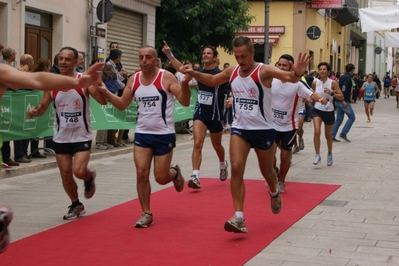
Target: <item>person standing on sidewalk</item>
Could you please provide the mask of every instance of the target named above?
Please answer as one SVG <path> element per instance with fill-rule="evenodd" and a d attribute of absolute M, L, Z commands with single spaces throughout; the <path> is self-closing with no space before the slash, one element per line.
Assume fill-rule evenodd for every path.
<path fill-rule="evenodd" d="M 277 161 L 276 156 L 277 146 L 280 150 L 280 166 L 279 171 L 277 171 L 278 184 L 280 193 L 285 192 L 285 179 L 291 165 L 291 151 L 296 138 L 298 127 L 298 108 L 303 99 L 308 100 L 312 100 L 323 104 L 327 104 L 328 100 L 315 93 L 314 93 L 305 81 L 301 80 L 295 83 L 287 82 L 283 82 L 277 78 L 273 78 L 271 89 L 272 93 L 272 102 L 271 106 L 273 111 L 273 122 L 276 133 L 274 148 L 274 168 L 277 169 L 276 164 Z M 277 63 L 277 67 L 282 70 L 287 71 L 291 70 L 290 62 L 294 63 L 294 60 L 292 56 L 288 54 L 283 54 L 279 59 Z"/>
<path fill-rule="evenodd" d="M 59 168 L 63 186 L 72 203 L 69 207 L 68 213 L 63 216 L 63 219 L 68 220 L 75 219 L 86 213 L 84 206 L 79 200 L 77 184 L 74 179 L 74 175 L 79 179 L 84 180 L 85 191 L 84 192 L 85 197 L 89 199 L 94 195 L 96 188 L 95 184 L 96 170 L 88 168 L 92 143 L 92 129 L 90 119 L 90 95 L 101 104 L 105 105 L 107 102 L 105 98 L 94 86 L 88 87 L 76 87 L 72 89 L 57 91 L 46 92 L 37 107 L 28 110 L 28 118 L 30 118 L 43 115 L 53 101 L 54 108 L 54 133 L 53 138 L 57 164 Z M 71 47 L 63 47 L 59 53 L 59 64 L 60 74 L 78 79 L 82 78 L 83 73 L 78 73 L 74 71 L 78 57 L 78 53 L 76 49 Z"/>
<path fill-rule="evenodd" d="M 344 114 L 348 115 L 348 119 L 345 124 L 339 136 L 341 138 L 350 143 L 350 141 L 347 136 L 356 118 L 354 111 L 351 104 L 352 97 L 351 96 L 351 91 L 353 83 L 352 82 L 352 75 L 355 69 L 354 65 L 350 63 L 346 65 L 345 70 L 346 68 L 346 73 L 342 75 L 339 79 L 339 86 L 344 96 L 344 100 L 341 100 L 336 97 L 335 96 L 336 118 L 332 131 L 333 142 L 334 141 L 340 142 L 336 137 L 336 135 L 344 119 Z"/>
<path fill-rule="evenodd" d="M 273 115 L 271 105 L 271 86 L 273 78 L 277 78 L 283 81 L 298 82 L 309 63 L 310 59 L 308 55 L 300 53 L 296 65 L 290 62 L 292 72 L 281 70 L 273 66 L 260 63 L 254 61 L 255 49 L 249 37 L 238 36 L 233 41 L 233 50 L 238 66 L 232 66 L 217 74 L 213 75 L 206 73 L 201 73 L 187 67 L 185 71 L 204 84 L 211 87 L 230 82 L 233 99 L 233 106 L 234 118 L 231 131 L 230 147 L 231 179 L 230 187 L 235 211 L 234 216 L 224 224 L 224 229 L 229 232 L 248 233 L 244 217 L 244 204 L 245 192 L 244 175 L 247 158 L 251 148 L 255 149 L 258 159 L 260 170 L 269 187 L 271 209 L 274 214 L 278 214 L 281 210 L 282 204 L 278 188 L 276 173 L 273 167 L 274 154 L 273 145 L 275 138 L 275 131 L 273 127 Z"/>
<path fill-rule="evenodd" d="M 135 228 L 145 228 L 151 225 L 153 221 L 153 215 L 150 208 L 151 184 L 150 186 L 149 178 L 151 167 L 151 162 L 154 161 L 154 174 L 156 182 L 164 186 L 172 181 L 177 192 L 181 192 L 184 187 L 184 179 L 181 173 L 180 167 L 176 164 L 171 166 L 173 154 L 173 150 L 176 145 L 176 136 L 173 115 L 174 101 L 174 97 L 184 106 L 188 106 L 190 102 L 191 92 L 189 85 L 190 78 L 188 76 L 184 77 L 179 87 L 176 77 L 171 73 L 157 67 L 158 61 L 157 51 L 151 46 L 144 46 L 139 49 L 139 62 L 141 70 L 132 75 L 129 79 L 121 97 L 116 96 L 104 87 L 98 89 L 114 106 L 120 110 L 126 109 L 134 99 L 137 103 L 138 113 L 137 122 L 135 130 L 134 146 L 133 155 L 136 168 L 137 182 L 137 190 L 140 203 L 142 210 L 142 215 L 135 224 Z"/>
<path fill-rule="evenodd" d="M 367 75 L 367 81 L 363 83 L 363 84 L 360 90 L 365 92 L 364 93 L 364 105 L 365 111 L 367 118 L 367 122 L 371 121 L 370 117 L 371 115 L 372 117 L 374 108 L 376 96 L 379 90 L 378 85 L 374 82 L 373 81 L 373 76 L 374 75 L 371 74 Z"/>
<path fill-rule="evenodd" d="M 327 157 L 327 165 L 330 166 L 333 164 L 332 146 L 333 139 L 331 134 L 335 119 L 333 100 L 334 98 L 342 101 L 344 97 L 338 85 L 337 81 L 332 80 L 328 77 L 330 70 L 330 65 L 326 62 L 322 62 L 318 64 L 319 78 L 312 83 L 312 88 L 315 92 L 319 94 L 328 100 L 327 104 L 323 105 L 320 103 L 316 102 L 313 109 L 314 140 L 314 146 L 316 155 L 313 164 L 316 165 L 321 163 L 320 148 L 321 125 L 323 121 L 325 126 L 324 125 L 325 136 L 327 143 L 328 152 Z"/>
<path fill-rule="evenodd" d="M 192 154 L 192 163 L 193 171 L 187 186 L 194 189 L 200 189 L 201 187 L 199 176 L 200 176 L 200 169 L 202 158 L 202 152 L 207 130 L 209 130 L 212 145 L 219 159 L 220 171 L 219 177 L 221 181 L 225 181 L 228 176 L 228 164 L 225 158 L 225 150 L 222 144 L 223 126 L 223 114 L 225 98 L 225 84 L 210 87 L 198 81 L 198 94 L 196 106 L 193 118 L 193 126 L 194 146 Z M 211 46 L 205 46 L 202 53 L 202 58 L 204 67 L 197 70 L 202 73 L 207 73 L 214 75 L 221 72 L 215 63 L 218 54 L 215 48 Z M 175 69 L 181 73 L 185 72 L 183 64 L 176 59 L 171 52 L 170 48 L 164 40 L 164 46 L 162 50 L 169 59 Z"/>

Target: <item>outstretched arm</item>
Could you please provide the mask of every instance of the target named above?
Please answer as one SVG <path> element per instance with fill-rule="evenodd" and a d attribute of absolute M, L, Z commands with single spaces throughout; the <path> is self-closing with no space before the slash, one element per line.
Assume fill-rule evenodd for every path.
<path fill-rule="evenodd" d="M 210 87 L 214 87 L 225 83 L 229 81 L 230 77 L 230 75 L 232 72 L 234 68 L 233 66 L 228 68 L 223 71 L 219 73 L 214 75 L 206 73 L 202 73 L 194 70 L 190 65 L 186 65 L 184 66 L 185 70 L 185 73 L 189 74 L 193 77 L 198 81 Z"/>
<path fill-rule="evenodd" d="M 309 64 L 310 60 L 310 56 L 305 53 L 304 54 L 300 53 L 298 56 L 296 64 L 290 61 L 289 62 L 291 67 L 291 71 L 285 71 L 270 65 L 263 65 L 261 69 L 261 73 L 262 83 L 268 87 L 270 86 L 272 78 L 277 78 L 284 82 L 290 82 L 295 83 L 299 81 L 306 70 Z"/>
<path fill-rule="evenodd" d="M 320 95 L 316 92 L 313 92 L 311 96 L 312 101 L 317 102 L 319 102 L 323 104 L 324 105 L 328 103 L 328 100 Z"/>
<path fill-rule="evenodd" d="M 58 90 L 62 90 L 80 87 L 85 88 L 91 85 L 96 85 L 102 82 L 102 74 L 101 70 L 104 64 L 105 63 L 97 63 L 89 68 L 79 79 L 62 75 L 56 75 L 52 73 L 44 72 L 23 72 L 4 64 L 0 64 L 0 72 L 2 73 L 0 77 L 0 87 L 21 88 L 31 88 L 45 91 Z"/>
<path fill-rule="evenodd" d="M 99 103 L 103 105 L 105 105 L 107 104 L 107 100 L 103 94 L 99 92 L 99 87 L 103 86 L 106 90 L 105 84 L 103 83 L 99 84 L 101 85 L 93 86 L 89 86 L 87 90 L 90 95 Z"/>
<path fill-rule="evenodd" d="M 113 104 L 116 108 L 120 110 L 124 110 L 129 106 L 133 99 L 133 94 L 130 89 L 132 87 L 135 75 L 132 75 L 129 79 L 121 97 L 119 97 L 112 93 L 105 86 L 98 86 L 97 89 L 103 96 Z"/>

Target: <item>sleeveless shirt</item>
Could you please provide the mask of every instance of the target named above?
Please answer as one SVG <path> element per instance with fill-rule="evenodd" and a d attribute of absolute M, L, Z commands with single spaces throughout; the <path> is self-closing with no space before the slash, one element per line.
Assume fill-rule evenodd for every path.
<path fill-rule="evenodd" d="M 232 127 L 245 130 L 264 130 L 273 129 L 273 117 L 271 105 L 272 94 L 271 89 L 266 87 L 261 83 L 260 74 L 260 70 L 263 64 L 259 63 L 250 75 L 246 77 L 241 77 L 239 74 L 240 67 L 238 64 L 233 71 L 230 78 L 231 89 L 233 98 L 233 122 Z"/>
<path fill-rule="evenodd" d="M 155 134 L 159 135 L 175 133 L 173 113 L 174 103 L 173 94 L 165 90 L 162 84 L 162 80 L 164 75 L 165 70 L 160 69 L 157 75 L 151 84 L 147 85 L 143 85 L 140 80 L 142 72 L 135 73 L 134 79 L 134 83 L 131 89 L 137 104 L 137 108 L 138 112 L 137 117 L 137 122 L 135 130 L 138 133 Z"/>
<path fill-rule="evenodd" d="M 321 96 L 328 100 L 327 104 L 325 105 L 321 104 L 323 103 L 317 102 L 315 103 L 314 108 L 315 108 L 321 111 L 329 112 L 334 111 L 333 101 L 334 97 L 329 94 L 327 94 L 324 92 L 324 88 L 328 88 L 331 92 L 332 90 L 332 80 L 328 78 L 327 78 L 326 82 L 322 82 L 324 81 L 318 79 L 314 81 L 316 82 L 315 91 L 317 93 Z"/>
<path fill-rule="evenodd" d="M 54 120 L 54 130 L 53 141 L 59 143 L 70 143 L 83 142 L 92 140 L 92 128 L 90 120 L 90 103 L 89 99 L 86 95 L 83 88 L 76 88 L 65 91 L 51 91 L 51 96 L 53 100 Z M 82 74 L 78 73 L 76 78 L 80 78 Z"/>

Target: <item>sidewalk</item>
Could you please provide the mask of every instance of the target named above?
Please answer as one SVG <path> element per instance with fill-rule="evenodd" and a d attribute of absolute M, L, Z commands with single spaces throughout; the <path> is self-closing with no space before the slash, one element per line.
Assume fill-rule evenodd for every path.
<path fill-rule="evenodd" d="M 348 136 L 351 142 L 333 142 L 334 165 L 329 167 L 326 164 L 327 151 L 323 130 L 321 140 L 322 163 L 316 166 L 312 164 L 314 157 L 312 123 L 305 123 L 305 149 L 293 155 L 292 166 L 287 177 L 287 182 L 312 182 L 342 185 L 339 189 L 280 236 L 245 265 L 399 265 L 399 201 L 398 197 L 399 179 L 399 111 L 396 107 L 395 98 L 377 100 L 374 114 L 371 118 L 371 123 L 367 123 L 362 100 L 353 105 L 357 118 Z M 10 226 L 12 242 L 17 240 L 67 222 L 62 220 L 62 215 L 66 214 L 69 201 L 63 189 L 54 157 L 50 156 L 46 159 L 37 159 L 27 164 L 3 172 L 0 181 L 0 202 L 11 206 L 14 210 L 14 219 Z M 97 169 L 97 193 L 90 201 L 83 198 L 83 185 L 79 183 L 79 193 L 89 215 L 137 197 L 134 164 L 132 158 L 132 143 L 126 147 L 102 151 L 94 149 L 90 166 Z M 187 180 L 191 172 L 191 163 L 192 141 L 189 134 L 178 134 L 178 142 L 174 152 L 173 162 L 179 163 Z M 216 177 L 218 172 L 218 164 L 216 155 L 207 137 L 204 145 L 201 177 Z M 251 151 L 247 162 L 245 179 L 261 179 L 255 152 Z M 226 133 L 222 139 L 228 157 L 229 137 Z M 153 192 L 166 187 L 155 184 L 152 177 L 151 183 Z M 291 186 L 287 183 L 285 193 L 289 193 Z"/>

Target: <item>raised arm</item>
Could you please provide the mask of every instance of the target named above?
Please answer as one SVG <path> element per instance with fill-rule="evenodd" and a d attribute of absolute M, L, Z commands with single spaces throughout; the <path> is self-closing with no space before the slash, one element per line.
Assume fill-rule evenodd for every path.
<path fill-rule="evenodd" d="M 311 96 L 312 101 L 317 102 L 319 102 L 323 104 L 324 105 L 328 103 L 328 100 L 327 99 L 323 97 L 319 94 L 317 92 L 313 92 Z"/>
<path fill-rule="evenodd" d="M 304 54 L 300 53 L 295 64 L 293 62 L 289 61 L 291 67 L 291 71 L 285 71 L 273 66 L 269 65 L 263 65 L 261 69 L 261 73 L 262 83 L 268 87 L 271 85 L 272 78 L 277 78 L 284 82 L 290 82 L 294 83 L 298 82 L 307 68 L 309 64 L 310 60 L 310 56 L 305 53 Z"/>
<path fill-rule="evenodd" d="M 2 73 L 0 77 L 0 82 L 4 87 L 17 88 L 31 88 L 45 91 L 69 89 L 79 87 L 83 87 L 83 88 L 101 83 L 102 79 L 102 74 L 101 69 L 105 63 L 97 63 L 89 68 L 79 79 L 72 77 L 45 72 L 23 72 L 4 64 L 0 64 L 0 72 Z"/>
<path fill-rule="evenodd" d="M 163 52 L 167 57 L 173 66 L 176 70 L 177 71 L 181 73 L 185 74 L 185 70 L 183 65 L 178 59 L 174 57 L 173 52 L 172 54 L 171 50 L 166 41 L 162 41 L 164 42 L 164 46 L 162 49 Z"/>
<path fill-rule="evenodd" d="M 99 92 L 99 88 L 100 86 L 104 86 L 106 90 L 106 88 L 104 83 L 100 83 L 102 84 L 95 86 L 93 85 L 88 87 L 87 92 L 99 103 L 103 105 L 105 105 L 107 104 L 107 100 L 103 94 Z"/>
<path fill-rule="evenodd" d="M 230 77 L 231 74 L 234 68 L 233 66 L 230 67 L 219 73 L 214 75 L 206 73 L 202 73 L 194 70 L 190 65 L 185 65 L 184 68 L 185 68 L 185 72 L 189 74 L 193 77 L 198 81 L 206 85 L 206 86 L 213 87 L 223 84 L 229 81 Z"/>
<path fill-rule="evenodd" d="M 136 75 L 132 75 L 129 79 L 121 97 L 119 97 L 112 93 L 105 86 L 98 86 L 97 89 L 100 93 L 104 95 L 104 97 L 112 103 L 116 108 L 120 110 L 124 110 L 129 106 L 133 99 L 133 94 L 130 89 L 132 87 L 134 80 L 134 76 Z"/>

